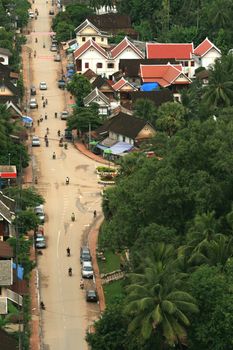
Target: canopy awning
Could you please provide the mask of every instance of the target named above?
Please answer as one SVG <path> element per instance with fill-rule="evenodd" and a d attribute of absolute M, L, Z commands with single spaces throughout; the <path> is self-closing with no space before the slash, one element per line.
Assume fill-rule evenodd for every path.
<path fill-rule="evenodd" d="M 107 149 L 109 147 L 99 144 L 98 144 L 95 146 L 101 150 L 103 150 L 103 151 Z"/>
<path fill-rule="evenodd" d="M 118 142 L 109 149 L 111 150 L 113 155 L 116 155 L 130 151 L 133 147 L 133 145 L 131 145 L 125 142 Z"/>

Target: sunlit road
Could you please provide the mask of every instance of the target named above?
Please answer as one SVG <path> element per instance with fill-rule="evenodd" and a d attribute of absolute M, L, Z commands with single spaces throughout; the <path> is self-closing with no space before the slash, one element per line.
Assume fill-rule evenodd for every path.
<path fill-rule="evenodd" d="M 93 210 L 100 211 L 101 189 L 98 185 L 95 170 L 95 162 L 83 156 L 70 143 L 67 150 L 58 146 L 57 129 L 64 130 L 65 122 L 55 118 L 53 113 L 62 111 L 65 107 L 65 93 L 57 88 L 57 80 L 61 75 L 61 64 L 53 61 L 54 54 L 49 50 L 51 42 L 49 34 L 50 26 L 49 10 L 52 3 L 46 4 L 45 0 L 36 0 L 33 7 L 38 9 L 39 15 L 37 20 L 32 20 L 32 29 L 36 29 L 31 34 L 27 44 L 33 51 L 37 50 L 37 57 L 31 59 L 31 65 L 32 71 L 31 78 L 38 91 L 36 97 L 40 108 L 32 113 L 36 127 L 35 134 L 41 138 L 41 147 L 32 149 L 32 159 L 34 175 L 38 176 L 38 183 L 37 188 L 46 200 L 45 207 L 46 217 L 45 230 L 48 246 L 38 258 L 41 297 L 47 309 L 42 312 L 42 341 L 44 350 L 83 350 L 88 348 L 85 339 L 85 333 L 88 326 L 98 313 L 98 306 L 94 304 L 88 306 L 85 300 L 85 291 L 79 289 L 80 275 L 79 251 L 84 232 L 88 232 L 89 228 L 93 223 Z M 39 81 L 46 81 L 49 90 L 43 92 L 38 89 Z M 49 148 L 45 147 L 44 137 L 47 126 L 49 130 Z M 42 115 L 43 119 L 46 111 L 49 120 L 44 120 L 38 128 L 37 121 Z M 42 92 L 49 102 L 46 108 L 42 108 Z M 71 252 L 71 257 L 66 257 L 66 249 L 69 245 Z M 68 273 L 69 266 L 73 268 L 73 276 L 69 278 Z M 76 222 L 71 222 L 71 212 L 75 212 Z M 70 176 L 70 184 L 66 186 L 65 181 L 66 176 Z M 53 161 L 52 156 L 54 150 L 58 157 Z M 35 37 L 39 39 L 35 44 Z M 44 42 L 46 47 L 42 48 Z"/>

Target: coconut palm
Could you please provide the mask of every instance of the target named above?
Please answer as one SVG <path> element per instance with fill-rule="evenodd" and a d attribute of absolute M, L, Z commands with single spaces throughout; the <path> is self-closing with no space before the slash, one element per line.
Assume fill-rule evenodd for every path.
<path fill-rule="evenodd" d="M 161 261 L 154 262 L 153 260 L 147 260 L 143 273 L 139 274 L 132 274 L 129 276 L 131 283 L 126 289 L 127 293 L 126 302 L 126 312 L 131 316 L 132 320 L 129 326 L 129 331 L 135 331 L 140 330 L 142 338 L 146 340 L 153 335 L 163 340 L 160 345 L 174 346 L 176 343 L 183 344 L 187 344 L 187 334 L 186 329 L 190 324 L 189 315 L 198 312 L 198 308 L 193 297 L 182 289 L 183 282 L 183 275 L 179 274 L 173 270 L 174 266 L 171 262 L 167 265 Z"/>
<path fill-rule="evenodd" d="M 216 60 L 214 67 L 211 67 L 209 71 L 209 83 L 203 96 L 204 100 L 209 107 L 224 107 L 231 106 L 233 102 L 233 82 L 229 74 L 225 68 L 225 64 L 220 61 L 221 60 Z"/>

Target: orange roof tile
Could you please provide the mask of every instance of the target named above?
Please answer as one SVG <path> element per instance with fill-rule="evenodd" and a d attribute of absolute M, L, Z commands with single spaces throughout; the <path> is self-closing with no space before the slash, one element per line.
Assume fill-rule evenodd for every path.
<path fill-rule="evenodd" d="M 219 53 L 221 51 L 207 38 L 195 48 L 194 53 L 196 55 L 201 57 L 205 55 L 210 49 L 214 47 Z"/>
<path fill-rule="evenodd" d="M 170 59 L 168 58 L 179 60 L 187 60 L 192 59 L 193 49 L 193 43 L 173 43 L 175 44 L 169 43 L 170 44 L 164 43 L 147 43 L 146 46 L 147 58 L 150 59 Z"/>
<path fill-rule="evenodd" d="M 115 58 L 128 47 L 132 47 L 130 48 L 135 51 L 139 56 L 139 57 L 144 58 L 144 57 L 141 51 L 131 42 L 125 37 L 120 43 L 111 50 L 111 54 L 112 58 Z"/>
<path fill-rule="evenodd" d="M 101 54 L 106 58 L 108 58 L 107 52 L 99 45 L 91 39 L 86 42 L 80 47 L 74 51 L 74 58 L 76 59 L 78 58 L 91 47 L 93 47 Z"/>
<path fill-rule="evenodd" d="M 123 86 L 127 84 L 131 86 L 132 86 L 132 90 L 136 90 L 133 85 L 132 85 L 122 77 L 119 81 L 118 81 L 112 86 L 115 91 L 116 91 L 120 90 Z"/>
<path fill-rule="evenodd" d="M 169 64 L 165 65 L 141 65 L 140 68 L 140 72 L 141 78 L 143 82 L 157 82 L 160 86 L 165 87 L 169 86 L 182 74 L 182 66 L 180 65 L 174 65 Z M 187 77 L 187 82 L 182 82 L 182 84 L 187 84 L 191 82 Z"/>

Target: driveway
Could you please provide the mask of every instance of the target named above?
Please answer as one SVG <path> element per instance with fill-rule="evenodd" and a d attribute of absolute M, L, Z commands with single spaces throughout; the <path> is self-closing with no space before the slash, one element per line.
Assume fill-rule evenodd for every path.
<path fill-rule="evenodd" d="M 65 128 L 65 122 L 54 116 L 54 112 L 59 112 L 66 108 L 65 92 L 57 88 L 56 82 L 62 71 L 61 64 L 53 61 L 53 53 L 49 51 L 51 41 L 49 36 L 50 28 L 50 21 L 48 13 L 51 5 L 41 0 L 36 0 L 34 5 L 39 11 L 38 19 L 33 21 L 31 25 L 33 30 L 28 40 L 27 46 L 37 51 L 37 57 L 31 59 L 31 81 L 38 88 L 36 97 L 39 103 L 39 110 L 31 113 L 34 119 L 35 134 L 39 136 L 41 141 L 41 147 L 31 149 L 34 176 L 38 177 L 38 189 L 45 199 L 45 210 L 46 214 L 45 229 L 45 234 L 47 238 L 47 248 L 43 251 L 43 255 L 38 257 L 38 263 L 40 283 L 40 294 L 46 308 L 42 313 L 42 341 L 44 350 L 83 350 L 88 348 L 85 339 L 85 334 L 88 327 L 99 314 L 98 304 L 87 304 L 85 300 L 85 291 L 79 289 L 80 277 L 80 269 L 79 254 L 81 242 L 85 240 L 91 227 L 94 223 L 93 210 L 101 211 L 101 188 L 97 183 L 95 171 L 97 164 L 92 160 L 84 156 L 74 148 L 72 144 L 68 144 L 68 150 L 59 147 L 57 133 L 59 129 L 63 132 Z M 46 81 L 49 90 L 43 91 L 38 91 L 39 81 Z M 44 136 L 49 127 L 49 147 L 45 147 Z M 37 126 L 37 121 L 42 115 L 43 119 L 46 112 L 49 118 Z M 47 108 L 42 108 L 42 93 L 48 100 Z M 66 257 L 66 249 L 69 245 L 71 252 L 71 257 Z M 69 266 L 73 268 L 73 276 L 69 278 L 68 273 Z M 65 179 L 68 175 L 70 179 L 70 185 L 65 185 Z M 74 211 L 76 218 L 75 222 L 71 222 L 71 215 Z M 52 159 L 52 152 L 56 152 L 56 160 Z M 39 39 L 35 44 L 35 37 Z"/>

